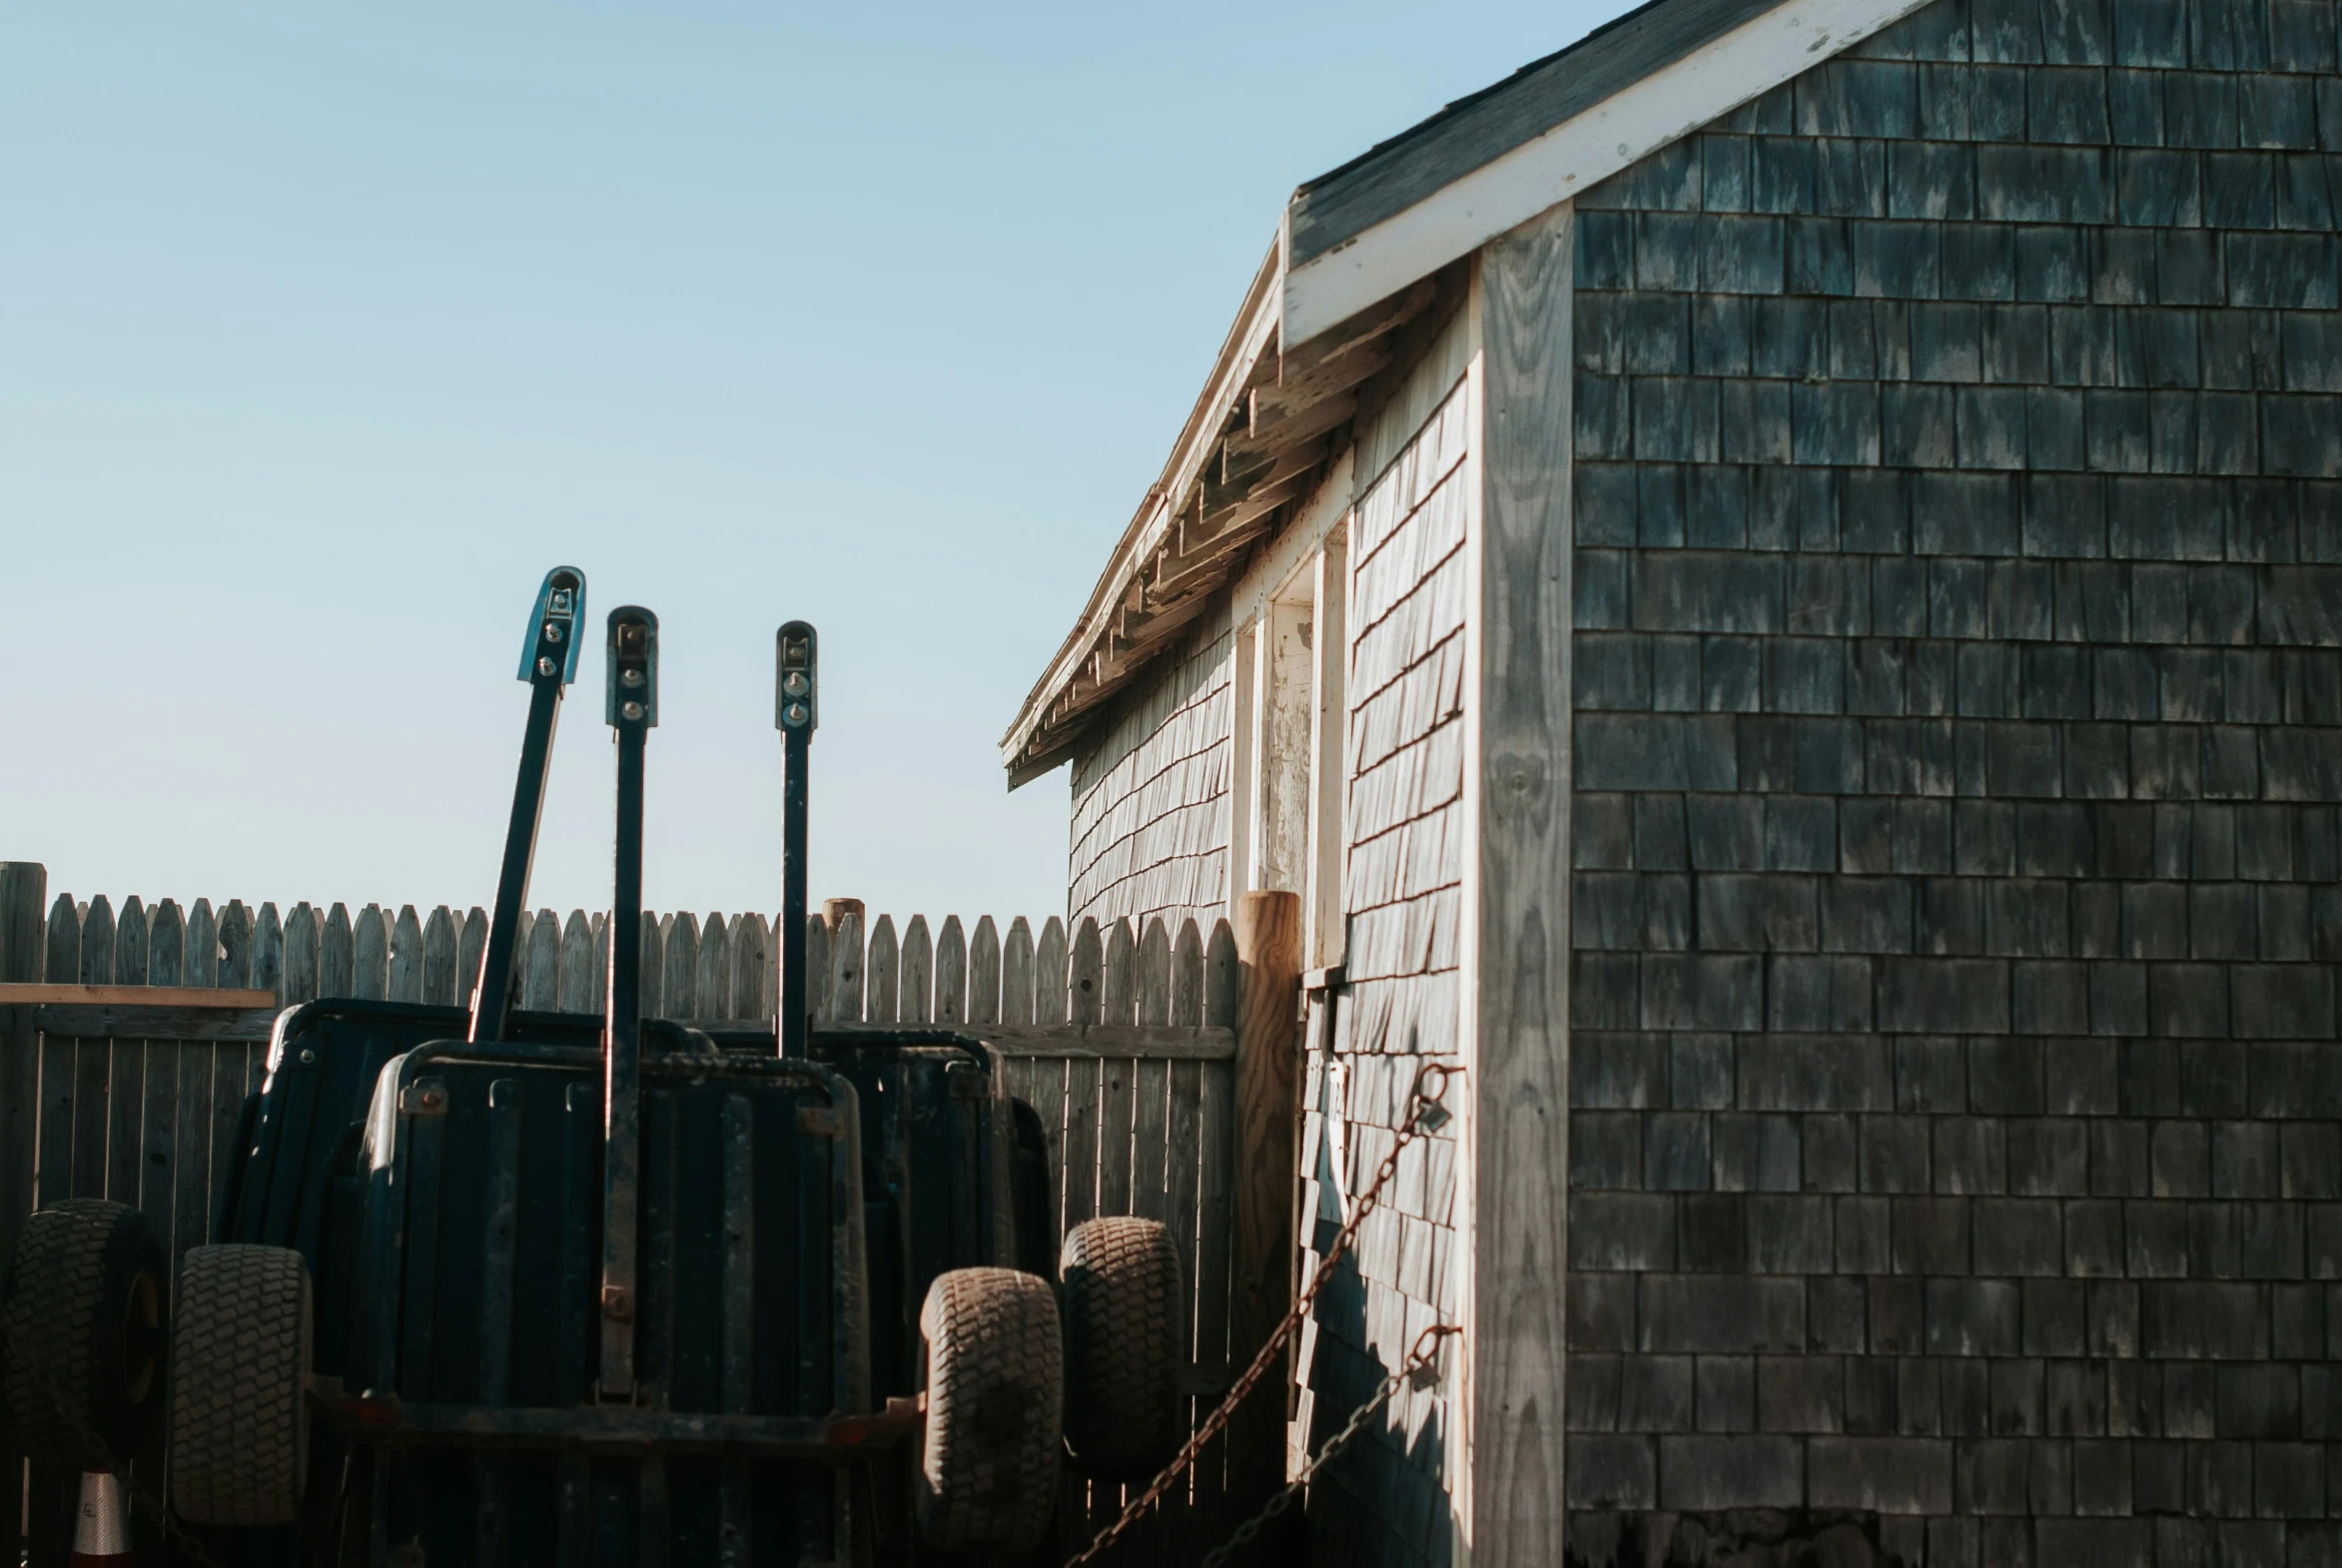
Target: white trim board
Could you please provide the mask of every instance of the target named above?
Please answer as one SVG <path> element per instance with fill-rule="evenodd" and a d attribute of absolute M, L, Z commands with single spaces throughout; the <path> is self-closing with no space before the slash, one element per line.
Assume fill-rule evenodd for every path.
<path fill-rule="evenodd" d="M 1931 0 L 1790 0 L 1473 171 L 1298 268 L 1285 267 L 1281 299 L 1282 343 L 1287 351 L 1580 192 L 1919 10 Z M 1289 206 L 1278 249 L 1289 260 Z"/>

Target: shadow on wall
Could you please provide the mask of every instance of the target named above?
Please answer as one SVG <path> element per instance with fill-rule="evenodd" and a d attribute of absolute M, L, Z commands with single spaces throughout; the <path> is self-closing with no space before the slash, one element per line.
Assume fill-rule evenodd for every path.
<path fill-rule="evenodd" d="M 1396 1568 L 1450 1568 L 1460 1532 L 1442 1482 L 1445 1453 L 1444 1405 L 1434 1405 L 1411 1442 L 1388 1410 L 1374 1420 L 1326 1470 L 1307 1498 L 1309 1562 L 1319 1565 L 1389 1564 Z M 1708 1513 L 1582 1511 L 1569 1516 L 1566 1568 L 1902 1568 L 1902 1560 L 1881 1548 L 1876 1513 L 1821 1509 L 1748 1509 Z M 1317 1300 L 1314 1356 L 1303 1374 L 1314 1395 L 1308 1438 L 1309 1453 L 1318 1453 L 1391 1373 L 1389 1363 L 1370 1346 L 1368 1290 L 1353 1253 L 1345 1254 Z M 1338 1225 L 1320 1214 L 1312 1248 L 1322 1256 Z"/>
<path fill-rule="evenodd" d="M 1444 1487 L 1444 1405 L 1435 1405 L 1410 1443 L 1390 1408 L 1379 1414 L 1325 1471 L 1306 1499 L 1310 1563 L 1322 1565 L 1387 1564 L 1405 1568 L 1450 1568 L 1455 1529 Z M 1368 1326 L 1368 1292 L 1353 1251 L 1345 1254 L 1315 1303 L 1315 1353 L 1303 1374 L 1314 1395 L 1308 1438 L 1308 1452 L 1316 1455 L 1387 1378 L 1392 1368 L 1373 1348 Z M 1320 1214 L 1312 1245 L 1319 1256 L 1331 1244 L 1338 1224 Z"/>
<path fill-rule="evenodd" d="M 1565 1561 L 1569 1568 L 1902 1568 L 1902 1559 L 1888 1555 L 1879 1544 L 1877 1515 L 1850 1511 L 1753 1509 L 1710 1514 L 1587 1512 L 1570 1515 Z"/>

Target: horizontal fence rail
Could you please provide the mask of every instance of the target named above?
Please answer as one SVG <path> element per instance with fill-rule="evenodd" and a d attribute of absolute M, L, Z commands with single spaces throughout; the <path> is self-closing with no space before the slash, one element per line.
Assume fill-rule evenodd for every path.
<path fill-rule="evenodd" d="M 486 941 L 483 909 L 295 904 L 287 916 L 275 905 L 59 896 L 0 932 L 0 1257 L 32 1208 L 70 1196 L 107 1196 L 145 1209 L 173 1256 L 209 1238 L 232 1163 L 243 1104 L 263 1085 L 270 1028 L 282 1007 L 323 998 L 466 1004 Z M 808 920 L 809 1011 L 819 1031 L 923 1024 L 968 1027 L 1003 1053 L 1008 1090 L 1034 1108 L 1049 1139 L 1053 1205 L 1062 1233 L 1094 1215 L 1135 1213 L 1165 1222 L 1182 1260 L 1192 1395 L 1211 1401 L 1227 1379 L 1237 1126 L 1233 1096 L 1239 965 L 1229 924 L 1046 922 L 866 917 L 858 901 L 836 900 Z M 764 915 L 674 912 L 643 919 L 645 1014 L 731 1028 L 770 1026 L 777 1000 L 775 923 Z M 593 911 L 523 913 L 513 985 L 521 1009 L 598 1013 L 606 980 L 606 916 Z M 1172 1499 L 1159 1525 L 1115 1554 L 1118 1564 L 1186 1562 L 1210 1546 L 1221 1508 L 1212 1464 L 1188 1495 Z M 1069 1482 L 1068 1515 L 1103 1525 L 1121 1510 L 1122 1488 Z M 72 1477 L 35 1464 L 32 1497 L 67 1495 Z M 160 1438 L 133 1469 L 160 1475 Z"/>

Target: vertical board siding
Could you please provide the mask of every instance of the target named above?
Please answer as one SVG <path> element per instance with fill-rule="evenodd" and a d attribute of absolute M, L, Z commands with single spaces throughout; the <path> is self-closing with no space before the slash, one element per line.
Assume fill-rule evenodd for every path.
<path fill-rule="evenodd" d="M 1068 906 L 1073 919 L 1193 919 L 1206 924 L 1224 913 L 1229 883 L 1229 806 L 1232 760 L 1232 637 L 1196 631 L 1143 699 L 1117 716 L 1094 745 L 1084 747 L 1074 764 Z"/>

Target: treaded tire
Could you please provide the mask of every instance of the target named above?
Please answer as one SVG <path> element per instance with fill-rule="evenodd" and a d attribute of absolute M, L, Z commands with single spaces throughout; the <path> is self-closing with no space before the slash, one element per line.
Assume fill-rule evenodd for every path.
<path fill-rule="evenodd" d="M 1157 1221 L 1131 1216 L 1106 1216 L 1079 1223 L 1066 1237 L 1060 1260 L 1067 1359 L 1066 1433 L 1075 1467 L 1094 1479 L 1133 1482 L 1150 1481 L 1176 1452 L 1187 1435 L 1179 1373 L 1186 1362 L 1180 1261 L 1166 1226 Z"/>
<path fill-rule="evenodd" d="M 922 1461 L 915 1481 L 918 1522 L 929 1545 L 943 1551 L 1023 1552 L 1038 1546 L 1048 1527 L 1058 1492 L 1064 1362 L 1056 1302 L 1047 1281 L 1021 1270 L 980 1266 L 940 1274 L 928 1291 L 919 1321 L 925 1343 L 927 1414 Z"/>
<path fill-rule="evenodd" d="M 143 1443 L 164 1404 L 168 1339 L 166 1297 L 167 1259 L 147 1217 L 137 1209 L 102 1199 L 80 1198 L 56 1202 L 30 1214 L 15 1248 L 0 1325 L 5 1327 L 5 1365 L 0 1381 L 0 1445 L 19 1453 L 72 1452 L 90 1465 L 126 1461 Z M 106 1451 L 90 1452 L 92 1436 Z"/>
<path fill-rule="evenodd" d="M 311 1282 L 305 1260 L 295 1249 L 228 1243 L 194 1248 L 184 1256 L 176 1308 L 171 1386 L 170 1483 L 174 1511 L 194 1524 L 263 1527 L 292 1522 L 299 1516 L 309 1451 L 309 1414 L 306 1397 L 312 1334 Z"/>

